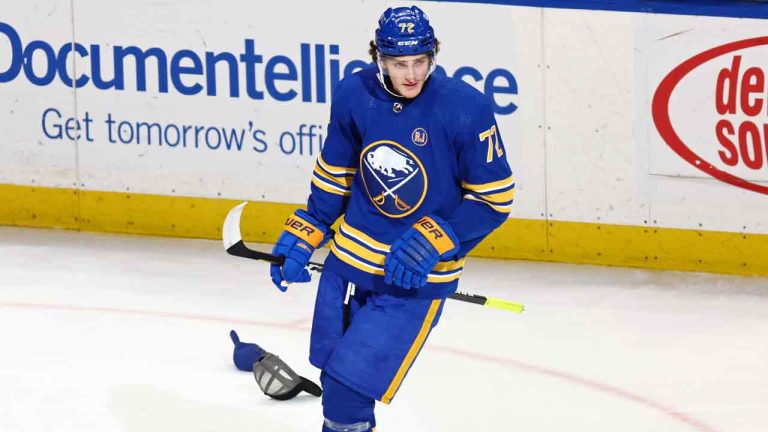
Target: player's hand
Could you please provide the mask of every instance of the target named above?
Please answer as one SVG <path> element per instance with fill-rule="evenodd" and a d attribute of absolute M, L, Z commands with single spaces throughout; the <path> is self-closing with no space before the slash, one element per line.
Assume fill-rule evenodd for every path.
<path fill-rule="evenodd" d="M 278 289 L 284 292 L 290 283 L 299 283 L 311 281 L 311 277 L 306 267 L 315 249 L 323 244 L 331 237 L 326 234 L 333 232 L 303 210 L 299 209 L 286 221 L 284 230 L 281 234 L 272 250 L 272 254 L 285 259 L 282 265 L 274 263 L 270 265 L 270 273 L 272 281 Z"/>
<path fill-rule="evenodd" d="M 459 241 L 450 226 L 440 218 L 436 216 L 422 218 L 402 235 L 391 247 L 385 259 L 384 271 L 385 283 L 407 289 L 423 287 L 427 282 L 429 272 L 433 269 L 440 259 L 450 259 L 458 250 Z"/>

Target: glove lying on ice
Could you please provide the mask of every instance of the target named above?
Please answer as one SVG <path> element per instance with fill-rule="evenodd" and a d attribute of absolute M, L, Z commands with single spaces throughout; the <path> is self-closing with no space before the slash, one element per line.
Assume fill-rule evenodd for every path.
<path fill-rule="evenodd" d="M 423 217 L 405 232 L 391 247 L 385 259 L 384 271 L 385 283 L 398 286 L 406 289 L 419 288 L 426 284 L 429 272 L 433 269 L 440 259 L 451 259 L 459 249 L 459 241 L 452 229 L 445 221 L 435 215 Z"/>
<path fill-rule="evenodd" d="M 297 374 L 277 356 L 264 350 L 256 344 L 241 342 L 236 332 L 232 330 L 229 334 L 235 345 L 233 359 L 237 368 L 246 371 L 252 371 L 259 386 L 265 395 L 278 400 L 290 400 L 303 390 L 317 397 L 322 396 L 322 389 L 315 383 Z"/>
<path fill-rule="evenodd" d="M 299 209 L 286 221 L 284 230 L 281 234 L 272 250 L 272 254 L 286 259 L 283 264 L 271 264 L 270 271 L 272 282 L 282 291 L 286 291 L 288 284 L 296 282 L 308 282 L 311 278 L 306 267 L 315 249 L 321 246 L 331 238 L 333 233 L 330 229 L 303 210 Z"/>

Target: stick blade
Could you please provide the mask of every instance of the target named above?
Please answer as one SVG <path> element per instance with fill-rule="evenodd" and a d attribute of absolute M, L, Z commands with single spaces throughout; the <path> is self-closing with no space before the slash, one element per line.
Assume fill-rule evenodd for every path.
<path fill-rule="evenodd" d="M 227 250 L 237 243 L 242 241 L 242 238 L 240 230 L 240 222 L 243 209 L 249 202 L 244 202 L 231 209 L 225 219 L 222 230 L 224 249 Z"/>

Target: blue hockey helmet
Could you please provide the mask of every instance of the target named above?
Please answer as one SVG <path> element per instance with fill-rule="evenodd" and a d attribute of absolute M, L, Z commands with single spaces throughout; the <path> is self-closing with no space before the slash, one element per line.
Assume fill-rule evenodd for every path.
<path fill-rule="evenodd" d="M 419 8 L 415 6 L 407 7 L 388 8 L 381 16 L 375 34 L 375 40 L 379 53 L 389 56 L 417 55 L 435 51 L 436 42 L 433 29 L 426 14 Z"/>

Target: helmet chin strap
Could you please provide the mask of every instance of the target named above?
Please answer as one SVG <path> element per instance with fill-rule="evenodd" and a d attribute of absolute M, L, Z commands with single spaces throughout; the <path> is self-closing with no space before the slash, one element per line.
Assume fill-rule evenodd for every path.
<path fill-rule="evenodd" d="M 392 91 L 386 83 L 384 75 L 384 69 L 383 62 L 379 56 L 378 63 L 378 71 L 377 76 L 379 81 L 382 86 L 388 93 L 394 97 L 400 98 L 404 97 Z"/>
<path fill-rule="evenodd" d="M 377 64 L 378 68 L 377 78 L 382 86 L 388 93 L 394 97 L 401 98 L 405 97 L 394 92 L 394 89 L 390 89 L 386 82 L 384 74 L 385 67 L 384 66 L 381 53 L 379 53 Z M 430 63 L 431 61 L 430 67 L 425 78 L 425 82 L 430 76 L 436 68 L 436 54 L 432 53 Z"/>

